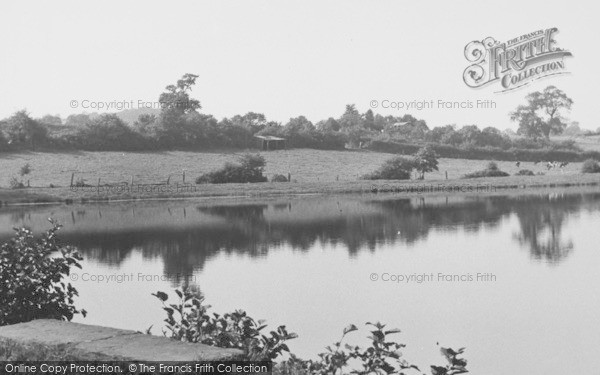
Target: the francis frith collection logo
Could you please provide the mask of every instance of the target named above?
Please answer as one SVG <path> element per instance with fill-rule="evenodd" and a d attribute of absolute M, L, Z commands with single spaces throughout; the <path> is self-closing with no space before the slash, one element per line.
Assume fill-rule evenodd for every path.
<path fill-rule="evenodd" d="M 540 78 L 568 73 L 565 69 L 565 57 L 572 56 L 571 52 L 557 47 L 554 37 L 558 30 L 556 27 L 543 30 L 538 30 L 512 39 L 502 43 L 491 37 L 486 38 L 480 41 L 473 41 L 466 45 L 464 52 L 466 59 L 472 64 L 465 69 L 463 76 L 464 81 L 469 87 L 476 88 L 497 82 L 502 88 L 496 92 L 509 91 L 526 85 Z"/>

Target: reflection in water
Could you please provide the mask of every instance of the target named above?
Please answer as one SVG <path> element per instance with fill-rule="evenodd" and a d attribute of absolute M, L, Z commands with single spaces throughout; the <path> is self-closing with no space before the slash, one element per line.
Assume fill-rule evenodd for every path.
<path fill-rule="evenodd" d="M 519 223 L 519 231 L 514 237 L 522 245 L 528 247 L 533 258 L 550 262 L 561 262 L 573 249 L 572 239 L 562 237 L 563 225 L 570 215 L 580 210 L 598 210 L 600 206 L 600 194 L 576 195 L 544 195 L 532 196 L 469 198 L 358 199 L 344 198 L 318 198 L 310 200 L 252 204 L 198 205 L 194 207 L 118 207 L 117 211 L 114 206 L 81 207 L 75 210 L 67 207 L 53 214 L 66 226 L 61 236 L 65 242 L 78 246 L 86 257 L 110 265 L 118 265 L 136 250 L 146 259 L 162 258 L 165 274 L 190 274 L 196 270 L 202 270 L 207 260 L 219 253 L 235 253 L 258 257 L 285 245 L 296 251 L 307 251 L 317 244 L 343 244 L 352 257 L 362 251 L 375 251 L 378 244 L 402 244 L 410 246 L 417 241 L 426 239 L 432 230 L 477 232 L 484 228 L 492 229 L 498 226 L 501 220 L 515 215 Z M 8 216 L 11 225 L 36 225 L 36 221 L 25 208 L 11 212 Z M 42 222 L 48 212 L 37 213 L 37 222 Z M 38 225 L 37 231 L 46 227 Z M 1 237 L 8 237 L 4 231 Z"/>
<path fill-rule="evenodd" d="M 569 254 L 573 248 L 573 243 L 571 239 L 563 241 L 561 232 L 568 215 L 579 208 L 575 206 L 564 207 L 565 205 L 550 204 L 533 205 L 529 202 L 524 202 L 523 207 L 516 212 L 520 225 L 520 232 L 516 237 L 521 244 L 529 247 L 532 257 L 538 259 L 546 260 L 550 262 L 559 262 Z M 548 197 L 549 203 L 552 197 Z"/>
<path fill-rule="evenodd" d="M 139 274 L 168 277 L 160 280 L 98 283 L 80 277 L 75 285 L 80 292 L 80 304 L 91 314 L 82 322 L 143 331 L 153 324 L 159 332 L 164 316 L 157 300 L 149 294 L 189 282 L 190 287 L 201 288 L 216 313 L 243 308 L 259 318 L 266 318 L 272 325 L 285 324 L 301 335 L 290 348 L 302 357 L 312 357 L 340 333 L 338 329 L 350 323 L 378 320 L 406 329 L 407 357 L 424 364 L 437 354 L 435 342 L 468 346 L 473 373 L 490 374 L 506 365 L 504 358 L 517 358 L 522 374 L 584 373 L 587 368 L 599 368 L 594 350 L 600 346 L 596 312 L 600 308 L 596 289 L 600 256 L 596 248 L 600 235 L 596 230 L 600 214 L 600 194 L 543 194 L 507 197 L 431 197 L 407 199 L 396 196 L 340 197 L 320 197 L 237 203 L 222 200 L 214 204 L 185 201 L 49 207 L 0 207 L 0 242 L 10 237 L 10 227 L 28 225 L 37 232 L 47 229 L 49 215 L 66 225 L 59 238 L 80 248 L 85 258 L 82 271 L 90 275 Z M 387 272 L 401 274 L 440 273 L 458 275 L 488 272 L 498 276 L 494 283 L 464 282 L 397 283 L 373 281 L 368 276 Z M 564 343 L 569 342 L 571 353 L 577 353 L 577 362 L 564 362 Z"/>

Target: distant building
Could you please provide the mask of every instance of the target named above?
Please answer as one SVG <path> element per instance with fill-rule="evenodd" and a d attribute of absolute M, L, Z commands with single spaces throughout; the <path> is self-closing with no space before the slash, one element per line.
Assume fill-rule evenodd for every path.
<path fill-rule="evenodd" d="M 270 136 L 255 135 L 254 137 L 256 138 L 258 146 L 261 150 L 267 151 L 274 150 L 286 149 L 286 139 L 278 137 Z"/>

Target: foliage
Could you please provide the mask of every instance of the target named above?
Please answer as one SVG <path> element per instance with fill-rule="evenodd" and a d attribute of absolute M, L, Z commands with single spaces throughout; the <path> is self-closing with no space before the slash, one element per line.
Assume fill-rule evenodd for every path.
<path fill-rule="evenodd" d="M 16 177 L 12 177 L 9 182 L 9 188 L 12 189 L 20 189 L 25 188 L 25 186 L 22 180 L 17 179 Z"/>
<path fill-rule="evenodd" d="M 599 162 L 593 159 L 587 159 L 583 164 L 582 169 L 582 173 L 600 173 L 600 166 Z"/>
<path fill-rule="evenodd" d="M 19 172 L 20 176 L 24 176 L 30 174 L 32 170 L 32 169 L 29 163 L 27 163 L 21 167 Z"/>
<path fill-rule="evenodd" d="M 439 170 L 438 165 L 437 155 L 433 149 L 429 146 L 425 146 L 420 149 L 419 150 L 414 157 L 414 167 L 420 174 L 419 179 L 424 179 L 425 172 L 430 172 Z"/>
<path fill-rule="evenodd" d="M 515 175 L 520 176 L 533 176 L 536 174 L 532 171 L 527 169 L 521 169 L 523 170 L 519 170 Z"/>
<path fill-rule="evenodd" d="M 8 143 L 14 147 L 21 148 L 27 148 L 35 150 L 37 146 L 45 143 L 47 139 L 47 134 L 48 132 L 46 127 L 30 117 L 26 111 L 22 110 L 17 112 L 13 116 L 2 122 L 2 129 L 5 134 Z"/>
<path fill-rule="evenodd" d="M 88 150 L 135 150 L 142 149 L 144 144 L 143 137 L 139 134 L 135 132 L 128 126 L 115 114 L 103 114 L 91 120 L 79 129 L 77 136 L 77 142 L 81 148 Z"/>
<path fill-rule="evenodd" d="M 419 367 L 402 358 L 402 350 L 407 345 L 394 341 L 390 336 L 399 333 L 399 329 L 386 329 L 386 324 L 366 322 L 366 326 L 372 327 L 369 335 L 370 345 L 366 348 L 342 343 L 349 333 L 359 330 L 355 325 L 351 324 L 344 329 L 341 339 L 330 346 L 326 347 L 326 351 L 319 354 L 319 360 L 303 360 L 291 354 L 289 359 L 276 368 L 281 374 L 288 374 L 333 375 L 348 373 L 359 375 L 380 374 L 406 374 L 406 371 L 421 373 Z M 449 363 L 445 366 L 431 366 L 431 374 L 436 375 L 456 375 L 467 372 L 466 368 L 467 360 L 457 357 L 464 352 L 464 347 L 456 351 L 450 348 L 440 348 L 441 353 Z M 355 368 L 349 372 L 349 368 Z"/>
<path fill-rule="evenodd" d="M 504 177 L 509 176 L 509 174 L 503 171 L 499 170 L 497 163 L 493 162 L 489 162 L 487 168 L 481 171 L 479 171 L 467 174 L 462 177 L 465 178 L 469 178 L 490 177 Z"/>
<path fill-rule="evenodd" d="M 383 180 L 405 180 L 410 179 L 412 170 L 416 167 L 413 159 L 406 158 L 406 157 L 399 156 L 388 160 L 382 165 L 382 167 L 373 173 L 366 175 L 361 178 L 371 180 L 385 179 Z"/>
<path fill-rule="evenodd" d="M 254 155 L 250 154 L 244 154 L 239 160 L 239 164 L 227 163 L 221 169 L 202 175 L 196 179 L 196 184 L 205 183 L 211 183 L 215 184 L 228 183 L 249 183 L 266 182 L 267 178 L 263 175 L 264 167 L 266 164 L 264 157 L 258 154 Z"/>
<path fill-rule="evenodd" d="M 569 110 L 574 102 L 563 91 L 553 86 L 548 86 L 541 92 L 536 91 L 527 95 L 526 98 L 527 104 L 518 106 L 517 109 L 510 114 L 511 120 L 518 122 L 519 126 L 519 133 L 531 138 L 543 137 L 549 139 L 550 134 L 561 134 L 567 125 L 566 121 L 561 115 L 560 110 Z"/>
<path fill-rule="evenodd" d="M 242 309 L 222 315 L 214 313 L 209 314 L 210 306 L 204 304 L 204 299 L 199 292 L 195 292 L 187 288 L 174 290 L 179 299 L 174 303 L 167 304 L 169 296 L 165 293 L 160 291 L 151 295 L 160 299 L 167 314 L 165 321 L 167 330 L 164 335 L 180 341 L 203 344 L 225 348 L 233 348 L 243 350 L 247 359 L 254 360 L 273 360 L 278 357 L 284 352 L 289 352 L 286 341 L 296 338 L 296 334 L 287 332 L 286 327 L 282 325 L 268 334 L 261 332 L 267 327 L 261 319 L 257 321 L 249 316 Z"/>
<path fill-rule="evenodd" d="M 540 92 L 528 94 L 528 104 L 519 107 L 510 116 L 520 124 L 519 132 L 526 137 L 518 137 L 491 127 L 480 128 L 472 124 L 463 126 L 447 125 L 430 129 L 425 121 L 408 114 L 397 116 L 375 114 L 371 109 L 362 114 L 354 104 L 347 105 L 342 115 L 313 123 L 304 116 L 293 117 L 284 125 L 268 120 L 263 113 L 252 112 L 218 120 L 208 114 L 202 114 L 199 100 L 192 98 L 190 94 L 198 76 L 187 73 L 174 84 L 168 86 L 159 96 L 160 113 L 141 113 L 132 125 L 116 119 L 116 115 L 80 114 L 70 115 L 63 125 L 59 116 L 47 115 L 35 121 L 22 111 L 5 120 L 0 120 L 0 152 L 35 148 L 41 145 L 48 149 L 69 149 L 119 151 L 145 150 L 186 149 L 198 150 L 222 148 L 245 149 L 256 147 L 255 135 L 269 135 L 285 137 L 290 148 L 333 149 L 382 147 L 382 142 L 389 144 L 384 147 L 393 148 L 398 144 L 410 145 L 413 153 L 426 144 L 430 144 L 439 157 L 509 160 L 540 160 L 581 161 L 591 157 L 598 158 L 600 154 L 585 153 L 576 147 L 574 141 L 554 142 L 549 140 L 550 134 L 559 134 L 566 125 L 561 113 L 572 105 L 572 101 L 560 90 L 551 86 Z M 575 132 L 578 125 L 573 121 L 570 132 Z M 421 179 L 426 172 L 421 171 Z"/>
<path fill-rule="evenodd" d="M 271 181 L 272 182 L 289 182 L 287 177 L 281 174 L 276 174 L 272 176 Z"/>
<path fill-rule="evenodd" d="M 77 290 L 69 283 L 64 280 L 70 273 L 72 267 L 82 268 L 78 262 L 83 259 L 73 247 L 58 245 L 56 234 L 60 227 L 56 222 L 50 220 L 53 226 L 41 239 L 35 239 L 31 231 L 24 228 L 16 230 L 15 237 L 8 242 L 3 244 L 0 249 L 0 287 L 0 326 L 12 324 L 45 318 L 54 319 L 71 320 L 76 313 L 86 315 L 85 310 L 78 310 L 74 305 L 74 297 L 78 295 Z"/>

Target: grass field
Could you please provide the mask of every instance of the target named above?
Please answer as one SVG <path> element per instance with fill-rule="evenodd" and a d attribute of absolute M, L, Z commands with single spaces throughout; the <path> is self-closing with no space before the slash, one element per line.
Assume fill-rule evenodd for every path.
<path fill-rule="evenodd" d="M 96 185 L 99 177 L 102 183 L 130 183 L 133 176 L 134 183 L 164 183 L 170 178 L 171 183 L 182 183 L 184 170 L 186 174 L 186 182 L 193 182 L 198 175 L 221 167 L 226 161 L 235 161 L 239 153 L 203 153 L 176 151 L 156 153 L 88 152 L 66 153 L 21 153 L 0 155 L 0 187 L 5 188 L 9 186 L 9 182 L 12 177 L 18 177 L 20 168 L 28 162 L 33 171 L 23 179 L 29 180 L 32 187 L 69 186 L 72 173 L 75 173 L 75 179 L 82 178 L 89 184 Z M 291 174 L 293 180 L 300 183 L 312 182 L 356 181 L 363 175 L 374 171 L 386 160 L 394 156 L 390 154 L 366 151 L 326 151 L 302 149 L 262 152 L 267 161 L 266 174 L 269 178 L 274 174 Z M 447 171 L 449 179 L 459 178 L 467 173 L 483 169 L 489 161 L 482 160 L 449 159 L 439 159 L 439 171 L 425 175 L 427 179 L 444 179 Z M 514 162 L 498 161 L 499 168 L 513 175 L 520 169 L 529 169 L 536 173 L 542 172 L 550 176 L 559 175 L 578 174 L 581 168 L 581 163 L 571 163 L 562 170 L 555 169 L 548 171 L 544 164 L 522 163 L 519 169 Z"/>
<path fill-rule="evenodd" d="M 394 155 L 367 151 L 326 151 L 298 149 L 262 153 L 267 160 L 266 173 L 269 178 L 274 174 L 291 174 L 292 183 L 233 184 L 219 185 L 194 185 L 196 176 L 220 167 L 227 161 L 235 161 L 239 153 L 201 153 L 181 151 L 154 153 L 88 152 L 66 153 L 28 153 L 6 154 L 0 156 L 0 200 L 5 202 L 18 202 L 110 199 L 233 196 L 318 193 L 343 193 L 368 191 L 373 182 L 360 180 L 360 176 L 372 172 Z M 526 187 L 564 186 L 595 184 L 600 183 L 600 175 L 584 175 L 580 173 L 582 163 L 573 163 L 562 169 L 547 170 L 544 164 L 522 163 L 519 169 L 514 162 L 502 161 L 497 162 L 500 169 L 513 175 L 520 169 L 530 169 L 535 173 L 542 172 L 543 176 L 526 177 L 518 176 L 469 180 L 459 179 L 465 174 L 485 168 L 489 161 L 457 159 L 439 159 L 439 171 L 427 174 L 425 181 L 401 181 L 393 184 L 408 185 L 431 183 L 480 184 L 493 184 L 506 187 Z M 170 189 L 158 191 L 114 192 L 72 191 L 69 187 L 73 172 L 76 180 L 82 177 L 89 185 L 119 184 L 134 182 L 134 186 L 140 184 L 170 183 Z M 32 172 L 21 179 L 32 188 L 24 189 L 8 189 L 10 178 L 18 177 L 20 168 L 27 163 L 31 166 Z M 186 175 L 186 182 L 191 184 L 192 190 L 176 190 L 174 186 L 183 182 L 183 170 Z M 380 180 L 379 185 L 387 183 Z"/>
<path fill-rule="evenodd" d="M 571 140 L 575 141 L 576 145 L 585 151 L 596 151 L 600 152 L 600 135 L 596 135 L 594 136 L 581 136 L 575 137 L 559 136 L 555 136 L 551 138 L 554 141 L 562 141 Z"/>

